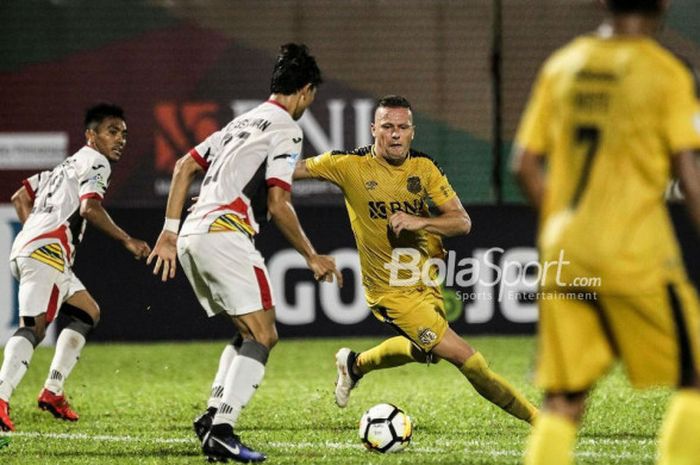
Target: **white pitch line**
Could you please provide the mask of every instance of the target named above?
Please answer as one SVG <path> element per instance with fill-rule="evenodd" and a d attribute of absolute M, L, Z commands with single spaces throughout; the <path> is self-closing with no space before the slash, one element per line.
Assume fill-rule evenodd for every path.
<path fill-rule="evenodd" d="M 182 438 L 158 438 L 142 437 L 126 435 L 121 436 L 111 435 L 92 435 L 81 433 L 51 433 L 29 432 L 14 432 L 12 433 L 3 433 L 2 436 L 15 437 L 23 437 L 45 439 L 89 440 L 93 441 L 110 442 L 130 442 L 153 443 L 163 444 L 180 443 L 195 443 L 194 439 Z"/>
<path fill-rule="evenodd" d="M 15 432 L 13 433 L 0 433 L 0 437 L 19 437 L 45 439 L 80 440 L 107 442 L 145 443 L 158 444 L 197 444 L 194 438 L 159 438 L 125 435 L 93 435 L 82 433 L 51 433 L 29 432 Z M 518 448 L 514 449 L 498 449 L 494 447 L 498 445 L 497 441 L 479 440 L 451 441 L 442 439 L 437 441 L 439 445 L 446 448 L 423 447 L 412 446 L 409 450 L 413 453 L 434 453 L 448 452 L 448 449 L 457 449 L 461 447 L 462 451 L 477 455 L 518 457 L 522 456 L 523 451 Z M 322 448 L 342 450 L 356 449 L 363 451 L 364 447 L 360 444 L 355 442 L 334 442 L 330 441 L 320 442 L 300 441 L 302 442 L 270 442 L 266 444 L 267 447 L 284 449 L 317 449 Z M 592 446 L 631 443 L 653 446 L 654 441 L 647 438 L 603 438 L 599 439 L 589 438 L 582 438 L 581 443 Z M 616 453 L 585 450 L 576 452 L 576 456 L 586 457 L 628 459 L 637 457 L 637 455 L 627 451 Z M 653 458 L 653 452 L 647 458 Z"/>
<path fill-rule="evenodd" d="M 634 444 L 635 447 L 642 446 L 655 446 L 655 440 L 650 438 L 641 438 L 637 437 L 625 438 L 594 438 L 586 437 L 578 439 L 578 444 L 605 445 L 615 445 Z M 480 447 L 499 444 L 499 442 L 494 440 L 474 439 L 467 439 L 458 442 L 456 441 L 441 439 L 435 441 L 439 444 L 451 445 L 456 444 L 477 446 Z"/>
<path fill-rule="evenodd" d="M 583 444 L 602 445 L 606 445 L 633 444 L 636 446 L 655 446 L 657 440 L 650 438 L 641 438 L 637 437 L 625 438 L 594 438 L 586 437 L 578 440 L 578 442 Z"/>

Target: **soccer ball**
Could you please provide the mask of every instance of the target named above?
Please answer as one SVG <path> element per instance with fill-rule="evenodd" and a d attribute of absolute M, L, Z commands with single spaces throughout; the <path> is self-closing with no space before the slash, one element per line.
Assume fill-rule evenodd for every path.
<path fill-rule="evenodd" d="M 412 424 L 409 416 L 402 410 L 394 405 L 386 403 L 382 403 L 374 406 L 367 410 L 361 418 L 359 428 L 359 435 L 366 448 L 372 451 L 383 453 L 401 451 L 407 447 L 412 437 Z"/>

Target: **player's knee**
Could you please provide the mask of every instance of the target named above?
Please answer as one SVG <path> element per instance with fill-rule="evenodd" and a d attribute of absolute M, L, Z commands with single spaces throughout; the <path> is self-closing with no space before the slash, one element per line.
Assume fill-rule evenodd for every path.
<path fill-rule="evenodd" d="M 411 350 L 411 355 L 414 360 L 419 363 L 434 364 L 438 363 L 442 359 L 432 352 L 426 352 L 412 345 Z"/>
<path fill-rule="evenodd" d="M 544 403 L 544 409 L 559 415 L 567 417 L 573 421 L 579 423 L 585 411 L 585 403 L 587 395 L 587 391 L 579 392 L 555 393 L 546 393 Z"/>
<path fill-rule="evenodd" d="M 260 337 L 256 338 L 258 342 L 266 347 L 270 350 L 275 346 L 279 338 L 276 330 L 277 329 L 273 328 L 267 331 L 260 335 Z"/>
<path fill-rule="evenodd" d="M 247 339 L 242 342 L 241 348 L 239 352 L 239 356 L 243 356 L 251 358 L 259 362 L 263 365 L 266 364 L 269 357 L 269 353 L 270 349 L 266 346 L 255 340 L 251 340 Z"/>
<path fill-rule="evenodd" d="M 88 312 L 76 307 L 70 306 L 65 309 L 65 313 L 70 319 L 70 323 L 65 327 L 81 334 L 86 338 L 94 329 L 96 327 L 99 320 L 99 307 L 96 306 L 97 310 L 96 314 L 92 311 Z"/>
<path fill-rule="evenodd" d="M 94 327 L 100 320 L 100 307 L 89 295 L 88 298 L 80 298 L 80 307 L 65 302 L 61 308 L 61 313 L 74 319 L 74 317 L 87 322 L 85 315 L 88 316 Z"/>
<path fill-rule="evenodd" d="M 434 347 L 432 352 L 439 357 L 448 361 L 460 369 L 463 365 L 478 352 L 465 340 L 448 327 L 448 328 L 443 337 Z"/>
<path fill-rule="evenodd" d="M 274 322 L 271 324 L 266 324 L 256 327 L 254 331 L 252 331 L 252 339 L 267 347 L 269 351 L 275 346 L 278 341 L 278 334 Z"/>
<path fill-rule="evenodd" d="M 45 336 L 45 328 L 34 325 L 28 326 L 26 320 L 29 318 L 23 318 L 25 326 L 18 328 L 13 335 L 14 336 L 22 337 L 28 340 L 32 345 L 35 349 L 41 342 Z"/>
<path fill-rule="evenodd" d="M 82 312 L 88 316 L 92 321 L 93 326 L 95 326 L 99 323 L 101 315 L 101 310 L 98 304 L 93 301 L 93 305 L 91 305 L 88 309 L 84 310 L 80 309 L 77 309 L 78 313 Z"/>
<path fill-rule="evenodd" d="M 97 326 L 100 320 L 101 316 L 101 312 L 100 307 L 96 305 L 94 309 L 94 313 L 92 314 L 91 315 L 93 322 L 93 326 Z"/>

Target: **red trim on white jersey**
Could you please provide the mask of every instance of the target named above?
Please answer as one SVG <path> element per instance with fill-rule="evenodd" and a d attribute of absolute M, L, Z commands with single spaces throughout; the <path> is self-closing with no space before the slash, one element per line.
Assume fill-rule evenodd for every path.
<path fill-rule="evenodd" d="M 271 294 L 270 287 L 264 272 L 261 268 L 253 267 L 258 284 L 260 292 L 261 299 L 263 310 L 268 310 L 273 307 Z"/>
<path fill-rule="evenodd" d="M 287 112 L 288 112 L 288 110 L 286 106 L 277 101 L 272 99 L 268 99 L 266 102 L 277 106 Z"/>
<path fill-rule="evenodd" d="M 207 170 L 209 166 L 209 164 L 194 148 L 189 151 L 189 155 L 205 170 Z"/>
<path fill-rule="evenodd" d="M 71 257 L 71 250 L 67 235 L 66 233 L 67 229 L 67 225 L 63 225 L 58 228 L 54 230 L 38 236 L 27 242 L 25 246 L 30 243 L 41 239 L 54 238 L 59 240 L 65 251 L 67 255 L 67 259 L 70 264 Z"/>
<path fill-rule="evenodd" d="M 288 192 L 291 192 L 291 185 L 288 183 L 278 178 L 267 178 L 266 182 L 268 186 L 274 186 L 279 187 Z"/>
<path fill-rule="evenodd" d="M 30 183 L 27 179 L 23 179 L 25 180 L 22 180 L 22 184 L 25 188 L 29 195 L 32 201 L 36 198 L 36 194 Z"/>
<path fill-rule="evenodd" d="M 80 196 L 80 201 L 87 199 L 95 199 L 101 201 L 103 200 L 103 198 L 100 194 L 96 193 L 90 193 Z"/>
<path fill-rule="evenodd" d="M 239 196 L 230 203 L 216 208 L 211 210 L 204 215 L 204 219 L 211 213 L 223 210 L 230 210 L 234 212 L 248 225 L 252 228 L 247 211 L 247 206 L 243 200 Z"/>

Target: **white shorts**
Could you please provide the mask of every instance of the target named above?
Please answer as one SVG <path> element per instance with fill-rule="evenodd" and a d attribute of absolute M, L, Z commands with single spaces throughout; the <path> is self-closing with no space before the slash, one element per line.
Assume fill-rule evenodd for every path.
<path fill-rule="evenodd" d="M 261 309 L 268 310 L 275 306 L 267 270 L 263 258 L 246 235 L 236 232 L 216 232 L 218 233 L 196 234 L 179 237 L 177 243 L 179 261 L 199 301 L 210 317 L 222 311 L 234 316 L 250 313 Z"/>
<path fill-rule="evenodd" d="M 62 304 L 78 291 L 85 291 L 85 287 L 80 280 L 76 277 L 71 268 L 66 266 L 63 272 L 57 269 L 30 257 L 16 257 L 10 264 L 12 274 L 19 282 L 19 317 L 36 317 L 46 312 L 46 320 L 47 324 L 54 320 Z"/>

